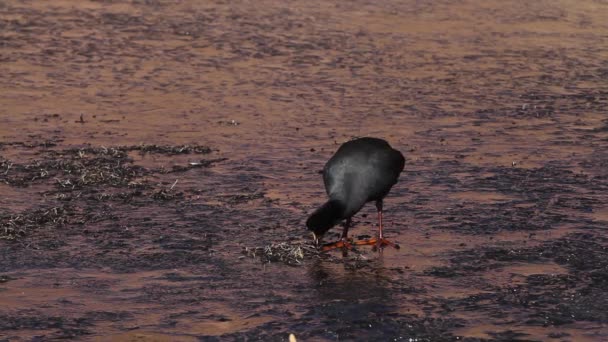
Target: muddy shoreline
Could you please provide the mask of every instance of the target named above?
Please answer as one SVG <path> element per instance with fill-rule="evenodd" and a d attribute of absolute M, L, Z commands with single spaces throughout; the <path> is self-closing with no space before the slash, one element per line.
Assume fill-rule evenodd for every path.
<path fill-rule="evenodd" d="M 0 2 L 0 219 L 0 341 L 29 341 L 58 339 L 136 341 L 285 341 L 291 332 L 302 341 L 368 340 L 439 341 L 596 341 L 608 339 L 608 151 L 608 4 L 602 1 L 524 2 L 334 2 L 244 1 L 240 2 L 101 1 Z M 387 235 L 403 248 L 379 253 L 363 247 L 343 257 L 340 252 L 321 254 L 312 249 L 304 218 L 325 199 L 319 170 L 341 142 L 360 136 L 381 136 L 404 153 L 407 162 L 400 181 L 385 200 Z M 363 237 L 375 233 L 374 207 L 369 205 L 355 217 L 353 235 Z"/>

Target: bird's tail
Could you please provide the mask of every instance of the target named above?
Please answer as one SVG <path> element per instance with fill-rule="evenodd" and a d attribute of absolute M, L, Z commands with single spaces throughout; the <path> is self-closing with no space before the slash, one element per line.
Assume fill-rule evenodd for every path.
<path fill-rule="evenodd" d="M 306 224 L 309 230 L 311 230 L 317 236 L 322 236 L 330 229 L 341 221 L 343 217 L 344 208 L 339 201 L 333 200 L 329 200 L 319 208 L 313 212 L 307 220 Z"/>

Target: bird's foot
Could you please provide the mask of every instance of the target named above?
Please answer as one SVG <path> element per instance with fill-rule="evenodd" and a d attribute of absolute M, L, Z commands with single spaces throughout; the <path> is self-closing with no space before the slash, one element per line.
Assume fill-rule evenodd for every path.
<path fill-rule="evenodd" d="M 384 238 L 377 238 L 376 237 L 362 240 L 358 240 L 353 243 L 356 245 L 371 245 L 375 247 L 376 248 L 383 248 L 387 246 L 390 246 L 396 249 L 400 249 L 399 245 L 388 240 Z"/>
<path fill-rule="evenodd" d="M 350 250 L 354 247 L 353 246 L 351 242 L 352 240 L 347 239 L 343 238 L 333 243 L 324 244 L 321 248 L 322 251 L 329 251 L 337 248 L 341 248 L 346 250 Z"/>

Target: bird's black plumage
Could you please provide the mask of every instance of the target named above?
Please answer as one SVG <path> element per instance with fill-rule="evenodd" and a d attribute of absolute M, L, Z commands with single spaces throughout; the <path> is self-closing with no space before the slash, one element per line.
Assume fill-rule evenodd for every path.
<path fill-rule="evenodd" d="M 380 214 L 381 210 L 382 200 L 388 193 L 397 180 L 404 167 L 405 159 L 401 153 L 393 148 L 384 140 L 376 138 L 364 137 L 344 143 L 325 165 L 323 172 L 323 179 L 329 200 L 312 214 L 306 222 L 308 229 L 314 232 L 316 236 L 321 236 L 334 226 L 346 218 L 348 226 L 351 217 L 357 213 L 367 202 L 376 201 Z M 345 227 L 344 238 L 349 227 Z"/>

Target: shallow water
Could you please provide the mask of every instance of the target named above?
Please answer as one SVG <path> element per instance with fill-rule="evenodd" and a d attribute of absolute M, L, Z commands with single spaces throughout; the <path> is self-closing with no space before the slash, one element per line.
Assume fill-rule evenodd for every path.
<path fill-rule="evenodd" d="M 602 340 L 608 336 L 605 283 L 608 273 L 607 209 L 608 85 L 608 5 L 602 1 L 514 2 L 287 2 L 271 0 L 260 2 L 122 2 L 100 1 L 6 2 L 0 5 L 2 47 L 0 90 L 0 229 L 27 227 L 13 240 L 0 240 L 0 339 L 70 338 L 88 340 L 285 340 L 290 332 L 304 340 L 455 340 Z M 243 249 L 287 241 L 296 244 L 310 240 L 302 222 L 325 199 L 319 170 L 341 143 L 355 136 L 381 136 L 406 155 L 406 169 L 385 202 L 387 235 L 403 247 L 378 253 L 364 247 L 342 259 L 338 250 L 328 258 L 302 260 L 301 266 L 261 262 L 242 253 Z M 52 161 L 65 161 L 70 168 L 89 158 L 111 172 L 118 164 L 133 167 L 130 175 L 71 187 L 65 180 L 79 181 L 64 169 L 47 169 Z M 141 144 L 178 147 L 185 144 L 209 146 L 213 152 L 176 154 L 133 149 Z M 371 204 L 355 217 L 354 236 L 375 234 L 375 212 Z M 71 148 L 130 147 L 125 158 L 90 151 L 79 157 Z"/>

